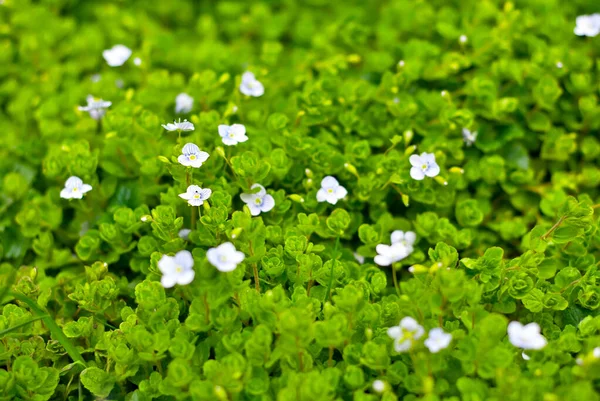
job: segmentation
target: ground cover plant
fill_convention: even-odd
[[[600,5],[589,0],[279,1],[151,1],[3,0],[0,9],[0,400],[145,400],[368,401],[599,400],[600,370],[600,237],[598,230],[600,159]]]

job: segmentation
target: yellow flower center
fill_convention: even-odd
[[[229,133],[228,137],[229,136],[231,138],[235,137],[234,136],[234,133]]]
[[[423,164],[422,167],[423,170],[426,170],[427,168],[427,164]]]
[[[327,192],[329,193],[333,193],[333,189],[328,189]]]
[[[177,265],[175,269],[175,270],[177,273],[181,273],[183,269],[182,268],[181,266]]]
[[[260,198],[256,198],[255,200],[255,204],[259,205],[260,203],[261,205],[261,200]]]
[[[76,188],[75,186],[72,190],[72,192],[77,192],[78,190],[77,186]]]
[[[192,161],[196,159],[196,156],[195,155],[191,155],[189,158],[191,161],[192,159]]]
[[[200,197],[200,195],[199,194],[195,194],[193,197],[195,198],[193,199],[199,199]]]

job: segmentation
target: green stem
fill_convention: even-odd
[[[541,239],[545,239],[544,240],[549,236],[562,224],[565,219],[565,216],[563,216],[543,235],[542,234]]]
[[[393,265],[391,266],[392,270],[392,274],[394,286],[396,290],[398,296],[400,297],[400,292],[397,277],[396,269]]]
[[[192,205],[191,216],[191,229],[194,230],[195,230],[196,226],[196,207],[193,207]]]
[[[336,240],[331,260],[332,263],[330,273],[330,277],[328,285],[327,291],[323,300],[324,304],[327,299],[327,298],[331,299],[331,290],[333,283],[334,268],[337,255],[338,246],[339,246],[340,237],[338,236]]]

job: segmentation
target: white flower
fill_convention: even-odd
[[[124,81],[122,79],[119,79],[115,80],[115,86],[120,89],[122,89],[124,86]]]
[[[420,156],[415,154],[411,155],[409,159],[410,162],[413,167],[411,168],[410,173],[411,177],[416,180],[423,180],[425,176],[429,177],[433,177],[437,176],[440,172],[440,168],[435,160],[435,155],[432,153],[422,153]]]
[[[431,353],[436,353],[443,349],[448,347],[452,339],[452,335],[448,333],[444,332],[444,330],[440,328],[435,328],[430,330],[428,338],[424,342],[425,346],[428,348]]]
[[[182,113],[188,113],[192,110],[193,106],[194,100],[192,97],[185,93],[181,93],[176,97],[175,101],[176,103],[175,108],[175,112],[179,114]]]
[[[136,66],[141,66],[142,62],[141,58],[137,57],[133,59],[133,61]]]
[[[467,36],[463,34],[464,35],[460,35],[459,40],[459,42],[463,44],[467,42],[468,40]]]
[[[273,209],[275,202],[273,196],[268,194],[263,186],[256,183],[251,186],[251,189],[259,188],[259,191],[255,193],[242,193],[240,196],[241,199],[248,207],[252,216],[258,216],[262,212],[267,212]]]
[[[597,36],[600,32],[600,13],[596,13],[591,15],[581,15],[576,18],[576,26],[574,29],[574,33],[579,36],[584,36],[593,37]]]
[[[109,66],[114,67],[122,66],[129,58],[133,52],[129,48],[123,45],[119,44],[114,46],[110,49],[103,51],[103,56]]]
[[[196,185],[190,185],[187,189],[185,193],[179,194],[179,197],[188,201],[188,204],[192,206],[199,206],[203,204],[205,200],[206,200],[210,197],[212,192],[211,189],[206,188],[204,189]]]
[[[234,124],[230,126],[222,124],[218,126],[218,130],[219,134],[222,138],[223,143],[229,146],[236,145],[241,142],[245,142],[249,139],[246,135],[246,129],[244,125],[240,124]]]
[[[580,366],[582,366],[584,364],[584,360],[581,358],[576,358],[576,364]]]
[[[400,243],[408,248],[411,248],[412,253],[412,248],[416,239],[416,234],[411,231],[404,232],[400,230],[394,230],[391,235],[391,244]]]
[[[540,326],[535,322],[524,325],[517,321],[513,321],[509,323],[507,331],[508,332],[509,340],[513,346],[527,350],[531,349],[534,350],[538,350],[543,348],[546,346],[547,342],[546,338],[540,333]]]
[[[242,75],[242,79],[239,88],[241,93],[245,95],[256,97],[261,97],[264,93],[264,88],[263,84],[256,79],[254,74],[250,72],[246,72]]]
[[[209,249],[206,254],[208,261],[220,271],[223,272],[229,272],[235,270],[238,264],[244,260],[245,256],[242,252],[236,250],[235,246],[231,242],[227,242],[217,246],[219,247]]]
[[[375,263],[380,266],[388,266],[405,258],[412,252],[412,246],[408,247],[401,243],[402,242],[398,242],[391,245],[380,244],[376,246],[376,250],[378,254],[374,259]]]
[[[399,68],[400,67],[404,67],[405,66],[405,62],[404,60],[400,60],[398,63]]]
[[[71,176],[66,180],[64,189],[62,189],[60,193],[60,197],[64,199],[82,199],[84,194],[92,190],[92,186],[88,184],[84,184],[80,178],[75,176]]]
[[[321,183],[321,187],[318,191],[316,196],[318,202],[327,202],[334,205],[338,202],[337,201],[343,198],[347,195],[347,190],[342,186],[338,182],[333,176],[327,176],[322,179]]]
[[[173,257],[165,255],[158,261],[158,267],[162,274],[161,283],[165,288],[172,288],[175,284],[186,285],[193,281],[195,274],[193,267],[194,263],[192,255],[188,250],[182,250]]]
[[[175,121],[172,123],[162,124],[162,127],[169,131],[193,131],[194,129],[194,125],[186,120],[185,119],[182,123],[180,119],[179,121]]]
[[[93,119],[98,120],[104,116],[106,112],[106,108],[110,107],[113,103],[109,101],[105,101],[101,99],[96,100],[92,95],[88,95],[86,99],[87,101],[87,106],[78,106],[78,110],[88,112]]]
[[[527,361],[528,361],[532,358],[523,351],[522,354],[521,353],[523,359]]]
[[[365,257],[356,252],[353,253],[354,258],[358,261],[359,264],[364,264],[365,258]]]
[[[178,158],[178,162],[184,166],[189,167],[197,168],[201,167],[204,162],[208,159],[210,155],[206,152],[200,150],[198,146],[192,143],[188,143],[183,146],[182,150],[182,154]]]
[[[90,80],[94,83],[96,83],[100,81],[101,79],[101,75],[99,74],[93,74],[90,78]]]
[[[600,359],[600,347],[595,347],[597,348],[594,348],[592,353],[594,358],[599,359]]]
[[[388,328],[387,333],[394,341],[394,347],[397,352],[406,352],[411,348],[413,340],[417,340],[423,336],[425,330],[411,317],[405,317],[400,321],[399,325]]]
[[[563,63],[561,61],[557,61],[559,62],[556,62],[556,67],[560,69],[564,68],[563,67]]]
[[[464,141],[467,146],[472,146],[475,142],[477,138],[478,133],[476,131],[472,132],[466,128],[462,128],[462,136]]]
[[[386,385],[385,387],[385,382],[384,382],[381,380],[376,380],[372,383],[372,387],[375,392],[380,393],[384,392]]]
[[[188,240],[188,237],[191,231],[190,229],[182,229],[178,232],[178,236],[183,239],[186,240]]]

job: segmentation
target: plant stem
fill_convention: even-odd
[[[196,226],[196,207],[193,207],[192,205],[191,216],[191,229],[194,230],[195,230]]]
[[[329,281],[327,291],[323,300],[324,304],[327,299],[327,298],[331,299],[331,290],[333,283],[334,268],[336,260],[337,255],[337,251],[339,244],[340,239],[339,235],[336,239],[336,240],[331,260],[330,278]]]
[[[394,266],[393,265],[391,266],[392,270],[392,274],[394,286],[398,296],[400,297],[400,292],[398,283],[396,270]]]
[[[545,234],[541,236],[541,239],[545,239],[544,240],[549,236],[562,224],[565,219],[565,216],[562,216]]]
[[[333,346],[329,346],[329,351],[328,366],[331,367],[332,367],[333,363],[333,358],[334,348]]]

